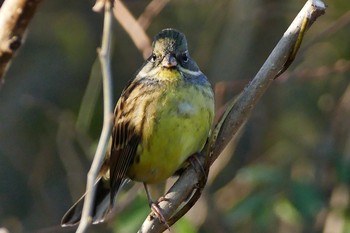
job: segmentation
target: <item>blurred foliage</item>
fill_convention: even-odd
[[[173,233],[242,232],[313,232],[336,233],[350,232],[349,186],[350,182],[350,42],[350,2],[346,0],[328,1],[327,15],[320,17],[309,31],[294,64],[288,71],[275,81],[259,103],[241,135],[237,145],[230,148],[221,156],[226,162],[217,161],[212,170],[212,180],[208,185],[201,199],[189,213],[172,228]],[[11,232],[74,232],[74,229],[62,229],[59,225],[60,219],[69,206],[84,192],[86,176],[100,132],[102,123],[102,108],[100,84],[91,91],[97,91],[99,97],[86,103],[92,115],[84,112],[91,121],[77,127],[76,123],[89,80],[99,79],[98,70],[92,72],[101,35],[103,16],[90,11],[94,1],[43,1],[31,25],[25,44],[13,61],[0,95],[0,231],[3,226]],[[179,0],[170,2],[154,19],[147,32],[151,37],[163,28],[174,27],[184,32],[188,38],[191,54],[214,85],[224,87],[217,92],[218,107],[240,92],[258,70],[305,1],[267,0],[240,1],[236,0]],[[119,24],[115,22],[114,30],[113,65],[115,102],[126,83],[143,63],[142,55]],[[124,206],[113,219],[102,225],[92,227],[90,232],[136,232],[149,210],[144,193],[141,189],[130,203]],[[125,0],[125,4],[136,17],[142,13],[149,1]],[[122,205],[126,199],[122,194],[118,205]]]

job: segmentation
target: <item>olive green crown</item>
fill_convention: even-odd
[[[188,49],[187,46],[187,42],[186,38],[184,34],[176,30],[171,28],[166,28],[168,29],[164,29],[157,34],[154,39],[152,46],[155,52],[156,51],[165,51],[170,52],[181,51],[185,51]]]

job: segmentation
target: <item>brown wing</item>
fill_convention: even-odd
[[[134,99],[130,100],[131,92],[134,91],[136,86],[137,86],[137,82],[131,82],[123,92],[117,104],[115,111],[115,117],[114,126],[112,132],[112,139],[110,159],[110,170],[111,204],[113,207],[114,198],[118,191],[121,185],[126,178],[127,170],[132,162],[135,156],[137,148],[141,138],[140,134],[136,132],[132,119],[131,114],[133,107],[135,103]]]

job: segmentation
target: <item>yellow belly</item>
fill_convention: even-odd
[[[165,91],[156,103],[152,106],[155,110],[150,112],[144,124],[142,140],[138,148],[136,158],[131,166],[128,170],[127,174],[131,179],[148,183],[155,183],[163,181],[173,175],[177,169],[179,169],[185,160],[191,155],[201,150],[205,143],[209,133],[214,113],[214,100],[194,86],[190,85],[186,85],[178,87]]]

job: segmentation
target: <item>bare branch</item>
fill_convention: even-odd
[[[134,43],[137,48],[142,52],[144,58],[146,58],[150,55],[151,51],[151,42],[149,38],[142,27],[140,25],[134,17],[120,0],[115,0],[113,9],[114,15],[117,20],[128,34]]]
[[[101,64],[103,87],[104,115],[103,126],[99,142],[96,151],[92,165],[87,176],[87,181],[86,194],[82,214],[81,220],[78,228],[76,232],[81,233],[85,232],[87,228],[91,223],[92,207],[93,202],[95,193],[95,189],[94,185],[100,169],[101,168],[106,151],[106,148],[110,137],[111,129],[113,105],[112,104],[112,77],[110,61],[110,47],[112,35],[111,30],[112,24],[111,3],[107,0],[104,7],[105,11],[104,20],[104,24],[102,42],[101,48],[98,51],[98,53]]]
[[[299,31],[307,18],[308,26],[309,26],[320,16],[325,13],[325,5],[319,6],[315,6],[312,1],[308,1],[301,10],[278,43],[257,74],[249,85],[245,89],[239,97],[236,103],[232,109],[230,109],[223,123],[224,125],[217,136],[218,138],[212,150],[213,157],[211,163],[215,161],[215,156],[218,156],[226,146],[233,136],[229,138],[228,136],[233,135],[237,132],[239,128],[246,120],[249,116],[253,108],[280,71],[285,65],[289,58],[291,52],[294,52],[295,44],[300,37],[300,33],[305,33],[305,31]]]
[[[171,1],[169,0],[152,0],[147,6],[144,11],[139,17],[137,21],[141,27],[145,30],[148,28],[151,23],[152,19],[161,12],[161,10]]]
[[[11,60],[14,56],[16,52],[20,47],[23,43],[26,30],[41,0],[5,0],[0,9],[0,87],[4,81],[4,76],[6,72],[9,67]]]
[[[96,1],[92,9],[94,11],[100,13],[102,13],[106,4],[107,1],[110,2],[112,2],[112,0],[97,0]]]
[[[253,108],[275,78],[288,62],[291,56],[295,55],[298,44],[302,38],[307,28],[321,15],[325,12],[325,6],[321,0],[307,2],[284,34],[258,73],[238,98],[237,101],[232,101],[222,118],[213,131],[212,136],[203,152],[207,154],[207,158],[200,158],[203,166],[206,164],[211,165],[238,131],[242,125],[248,118]],[[203,183],[203,179],[194,167],[189,166],[184,172],[174,185],[161,200],[159,206],[162,213],[166,219],[170,219],[168,224],[171,225],[187,211],[195,202],[199,198],[202,187],[197,187]],[[160,223],[158,219],[154,218],[150,214],[144,222],[138,233],[150,233],[163,232],[166,228],[165,224]],[[185,211],[180,210],[176,213],[180,205],[183,204],[185,198],[192,194],[194,193],[187,204],[183,208]],[[303,26],[307,26],[302,30]]]

